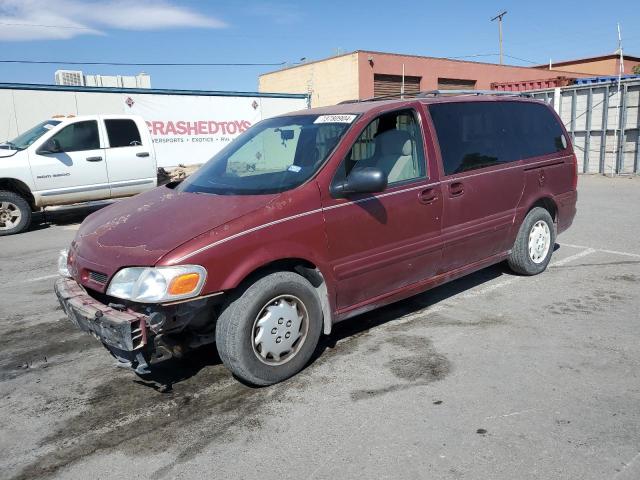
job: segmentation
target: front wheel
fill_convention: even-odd
[[[511,269],[517,273],[525,275],[534,275],[540,273],[545,270],[550,261],[555,243],[555,231],[552,217],[546,209],[539,207],[535,207],[526,216],[521,226],[512,250],[508,258],[508,263]]]
[[[304,277],[292,272],[276,272],[261,278],[230,300],[223,309],[218,319],[216,327],[216,344],[220,357],[225,365],[237,378],[254,385],[270,385],[284,380],[298,373],[309,361],[318,343],[322,328],[322,312],[321,305],[314,288]]]
[[[0,190],[0,236],[10,235],[22,232],[28,228],[31,222],[31,209],[29,203],[21,196],[13,192]]]

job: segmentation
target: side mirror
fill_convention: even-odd
[[[388,179],[381,169],[373,167],[365,167],[361,168],[354,168],[345,181],[336,185],[332,189],[332,193],[338,196],[361,193],[375,193],[382,192],[386,188]]]
[[[58,141],[52,138],[48,140],[38,149],[37,154],[50,154],[61,153],[62,151],[61,147]]]

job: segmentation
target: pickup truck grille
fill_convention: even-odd
[[[90,279],[97,283],[104,284],[106,283],[108,279],[108,275],[98,272],[90,271],[89,276]]]

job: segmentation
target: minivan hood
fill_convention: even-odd
[[[163,256],[175,248],[197,236],[262,207],[274,199],[278,195],[260,195],[232,196],[182,192],[177,192],[166,186],[162,186],[145,193],[115,203],[90,215],[81,225],[74,243],[75,255],[98,268],[102,266],[102,273],[111,275],[120,268],[127,266],[152,266]]]

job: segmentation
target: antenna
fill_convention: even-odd
[[[500,61],[500,65],[504,64],[503,63],[503,43],[502,24],[502,20],[503,16],[507,14],[506,10],[500,13],[491,19],[491,21],[495,21],[496,19],[498,20],[499,30],[499,41]]]

